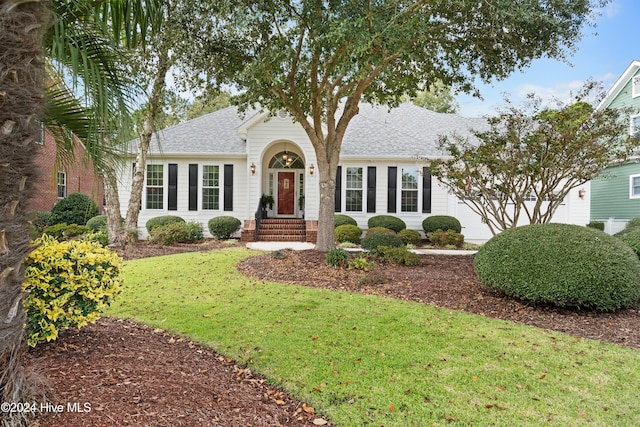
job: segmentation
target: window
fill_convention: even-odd
[[[640,198],[640,175],[631,175],[630,178],[630,198]]]
[[[202,195],[202,210],[218,210],[220,202],[220,179],[219,166],[215,165],[205,165],[203,168]]]
[[[631,116],[630,121],[630,134],[633,136],[638,135],[640,132],[640,114],[633,116]]]
[[[401,209],[401,212],[418,212],[418,170],[408,170],[402,169]]]
[[[61,199],[66,197],[67,193],[67,181],[66,172],[62,171],[58,171],[57,174],[57,197]]]
[[[632,97],[634,98],[640,96],[640,75],[637,75],[632,78]]]
[[[346,191],[345,210],[347,211],[358,212],[363,210],[363,192],[362,188],[363,184],[363,168],[348,167],[346,170]]]
[[[146,191],[147,192],[146,199],[146,209],[163,209],[163,198],[164,194],[163,181],[163,165],[147,165],[147,173],[146,180],[147,184]]]
[[[44,144],[45,135],[44,133],[45,131],[44,124],[38,120],[37,122],[39,127],[38,137],[36,141],[37,144],[42,145]]]

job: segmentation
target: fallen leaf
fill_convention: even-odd
[[[317,418],[313,420],[313,424],[316,425],[322,426],[323,425],[327,425],[328,423],[327,421],[321,418]]]
[[[392,405],[389,406],[389,411],[392,412],[396,411],[395,410],[394,406]]]
[[[315,413],[315,409],[314,408],[310,406],[305,403],[302,404],[302,409],[307,413]]]
[[[279,405],[285,405],[285,401],[281,400],[276,400],[275,403],[277,403]]]

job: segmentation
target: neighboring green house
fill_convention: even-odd
[[[612,234],[623,229],[629,219],[640,217],[640,156],[636,155],[625,163],[610,166],[598,177],[591,181],[591,221],[605,221],[605,231]],[[629,131],[631,135],[638,134],[640,130],[640,61],[635,59],[617,81],[597,108],[601,109],[612,108],[631,108],[632,111],[628,118],[629,122]]]

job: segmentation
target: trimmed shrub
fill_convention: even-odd
[[[588,222],[587,227],[597,229],[601,231],[604,231],[605,225],[605,223],[601,221],[593,221],[589,223]]]
[[[395,234],[397,233],[393,230],[388,228],[382,227],[374,227],[367,230],[365,235],[368,235],[376,233],[382,233]]]
[[[430,216],[424,219],[422,223],[423,230],[426,235],[437,230],[453,230],[457,232],[457,233],[461,233],[462,228],[460,223],[455,217],[443,215],[433,215],[435,216]]]
[[[595,229],[567,224],[534,224],[507,230],[495,236],[480,248],[474,259],[475,270],[481,282],[487,287],[501,291],[510,296],[533,303],[552,304],[561,307],[571,307],[593,309],[601,311],[613,311],[621,308],[634,306],[640,297],[640,261],[631,249],[617,238]]]
[[[109,239],[108,235],[106,231],[97,231],[93,232],[88,232],[83,235],[83,240],[85,240],[97,243],[106,248],[109,244]]]
[[[241,222],[239,219],[229,216],[220,216],[211,219],[208,223],[208,228],[210,233],[217,239],[221,240],[228,239],[235,233],[239,230],[241,226]]]
[[[422,238],[421,234],[415,230],[405,229],[398,232],[398,237],[402,240],[405,245],[415,245],[419,243]]]
[[[67,240],[74,237],[81,235],[88,232],[89,228],[83,225],[61,223],[45,228],[43,233],[56,239],[57,240]]]
[[[368,228],[370,229],[376,227],[382,227],[390,229],[397,233],[401,230],[406,228],[406,223],[401,219],[397,217],[389,215],[380,215],[369,218],[368,223]]]
[[[640,259],[640,229],[634,229],[621,237],[619,239],[629,246]]]
[[[454,246],[458,248],[462,247],[464,243],[464,235],[463,235],[453,230],[450,229],[446,231],[441,230],[437,230],[426,235],[433,245],[439,247]]]
[[[391,262],[397,264],[403,264],[409,266],[414,266],[420,264],[420,257],[416,254],[408,250],[404,245],[400,247],[378,247],[375,252],[378,257],[383,259],[388,262]]]
[[[185,223],[186,221],[182,218],[178,216],[168,215],[160,216],[149,219],[146,223],[145,226],[150,235],[152,231],[155,227],[162,226],[174,222],[178,222]]]
[[[48,225],[48,222],[51,215],[51,211],[33,211],[32,227],[33,229],[32,233],[35,238],[39,237],[43,234],[44,230]]]
[[[346,262],[349,256],[347,251],[343,249],[337,248],[331,250],[327,253],[325,257],[326,263],[334,267],[343,266]]]
[[[105,231],[107,228],[107,216],[105,215],[99,215],[91,218],[87,221],[86,226],[90,228],[91,230],[96,231]]]
[[[154,227],[150,234],[149,243],[161,245],[170,245],[176,243],[191,243],[202,239],[203,235],[203,229],[201,224],[194,222],[182,223],[184,222],[170,222],[163,225]]]
[[[62,223],[84,225],[91,218],[99,214],[98,207],[91,197],[81,193],[74,193],[61,200],[53,207],[48,221],[48,225],[54,225]]]
[[[403,242],[398,236],[394,234],[384,233],[374,233],[367,236],[363,239],[361,243],[361,247],[366,250],[373,251],[377,250],[380,247],[399,247],[403,246]]]
[[[119,293],[121,282],[119,275],[123,261],[113,252],[95,243],[83,240],[59,242],[49,236],[44,236],[35,242],[39,245],[26,259],[25,264],[26,268],[24,288],[26,292],[24,306],[27,314],[28,336],[27,343],[33,347],[42,342],[55,340],[61,328],[75,327],[80,328],[98,319],[102,311],[107,308]]]
[[[356,226],[358,225],[356,220],[349,216],[342,214],[334,214],[334,228],[336,228],[339,226],[343,225],[348,224]]]
[[[628,221],[628,222],[623,230],[615,234],[616,237],[623,237],[628,234],[636,230],[640,230],[640,218],[635,218]]]
[[[354,225],[350,224],[344,224],[335,228],[334,232],[335,240],[340,243],[347,242],[351,242],[356,244],[360,244],[362,233],[362,229]]]

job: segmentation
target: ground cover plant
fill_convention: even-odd
[[[374,296],[272,283],[240,276],[234,266],[250,254],[244,250],[235,249],[217,253],[188,254],[129,262],[125,273],[126,285],[120,300],[112,309],[113,314],[134,318],[150,325],[187,335],[195,341],[204,343],[266,375],[268,382],[281,385],[329,416],[336,425],[369,425],[402,426],[427,423],[437,425],[537,425],[551,421],[560,425],[591,424],[595,425],[638,424],[638,415],[634,408],[640,374],[636,368],[640,359],[638,351],[475,315]]]

